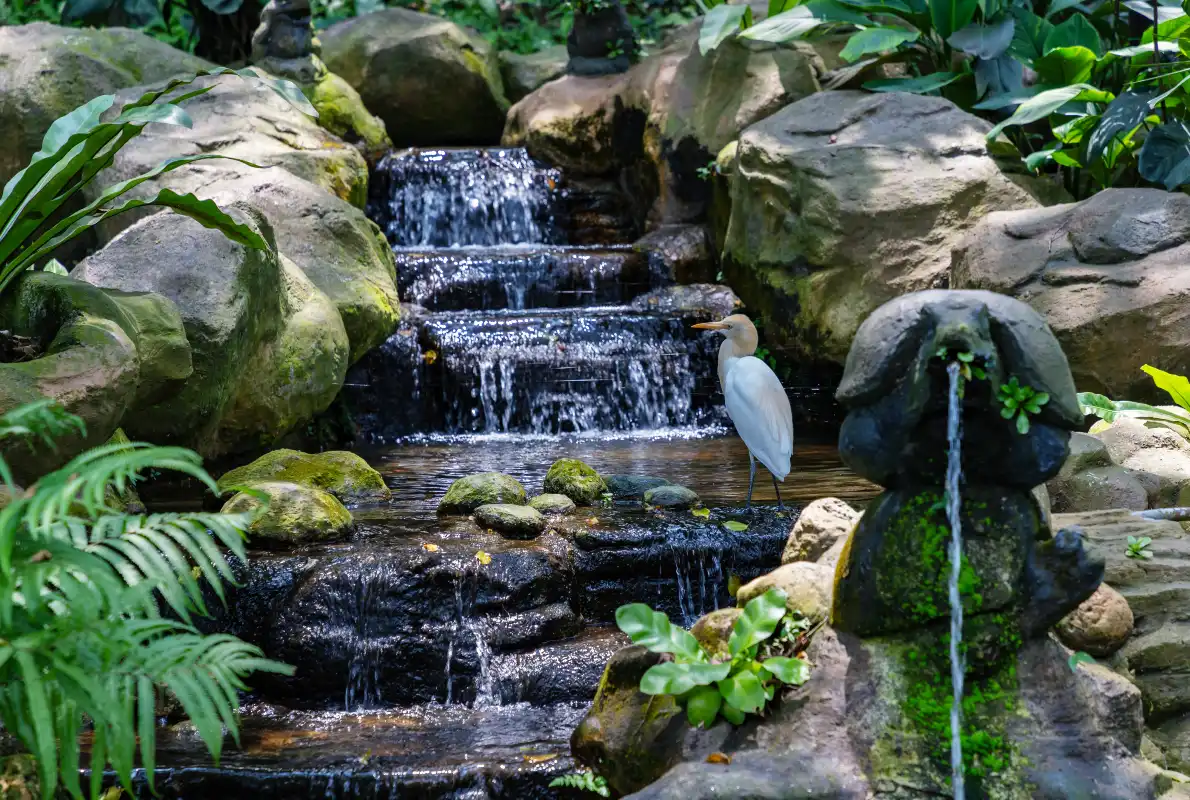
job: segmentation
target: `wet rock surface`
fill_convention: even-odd
[[[544,492],[565,495],[578,505],[589,506],[600,500],[607,491],[607,486],[604,480],[593,468],[577,459],[561,459],[553,464],[546,476],[543,484]]]
[[[472,475],[459,479],[453,483],[438,505],[439,513],[450,514],[467,514],[486,504],[510,504],[523,505],[526,501],[525,489],[516,479],[502,473],[491,472]]]
[[[665,485],[648,489],[643,496],[643,501],[646,505],[669,509],[686,509],[693,508],[701,504],[699,497],[694,491],[682,486],[670,485]]]
[[[532,539],[545,530],[547,522],[543,514],[536,509],[525,505],[497,504],[489,504],[478,507],[474,512],[475,522],[483,528],[494,530],[507,538],[520,539]]]
[[[392,494],[381,476],[358,455],[345,451],[329,451],[313,454],[293,450],[281,449],[267,454],[249,464],[226,472],[219,479],[220,488],[248,484],[268,480],[292,481],[323,490],[333,495],[344,504],[383,502],[392,498]]]
[[[352,515],[333,495],[320,489],[282,481],[256,481],[250,486],[253,490],[263,493],[267,499],[267,509],[253,520],[246,531],[254,547],[283,548],[296,545],[336,540],[349,537],[354,527]],[[261,500],[247,493],[238,493],[223,506],[223,513],[254,513],[261,507]]]

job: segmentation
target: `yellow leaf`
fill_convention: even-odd
[[[548,754],[544,755],[524,755],[523,760],[529,763],[542,763],[555,760],[559,757],[557,754]]]
[[[599,523],[599,519],[595,517],[594,517],[587,519],[587,524],[590,525],[596,525]]]
[[[726,528],[734,532],[742,532],[748,530],[749,526],[745,523],[733,520],[729,520],[723,523]]]
[[[440,550],[439,546],[431,543],[423,543],[422,548],[428,552],[436,552]]]
[[[431,365],[435,363],[438,355],[437,351],[432,350],[428,350],[423,353],[422,358],[427,365]]]
[[[706,763],[719,764],[731,764],[733,758],[729,755],[721,752],[714,752],[707,756]]]
[[[738,591],[742,584],[739,575],[731,574],[728,579],[728,591],[730,596],[734,597],[737,595]]]
[[[691,513],[693,516],[705,519],[709,519],[710,515],[710,509],[704,508],[699,508],[697,509],[692,509]]]
[[[486,565],[491,564],[492,557],[487,553],[481,550],[476,552],[475,557],[481,564]]]

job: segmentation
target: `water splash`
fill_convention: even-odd
[[[963,761],[961,737],[963,688],[965,671],[965,661],[960,651],[962,635],[962,605],[959,587],[962,563],[961,504],[960,496],[962,416],[961,412],[962,388],[961,366],[957,361],[948,365],[949,388],[948,417],[947,421],[948,457],[946,477],[946,510],[951,533],[949,552],[950,565],[949,598],[951,617],[950,644],[950,657],[953,694],[950,719],[952,782],[955,800],[963,800],[965,796]]]
[[[380,224],[393,247],[447,247],[533,243],[547,244],[561,241],[557,216],[560,173],[533,160],[524,149],[485,149],[481,150],[408,150],[389,154],[378,165],[372,177],[368,215]]]
[[[673,554],[678,607],[682,625],[689,628],[700,618],[711,611],[719,609],[719,598],[726,588],[718,552],[695,551],[673,548]]]

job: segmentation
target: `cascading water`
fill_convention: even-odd
[[[962,603],[959,586],[962,564],[962,539],[960,515],[961,506],[960,485],[962,473],[961,462],[962,408],[963,381],[960,362],[953,362],[948,366],[949,386],[947,425],[948,455],[946,478],[946,511],[951,534],[949,550],[950,567],[949,585],[950,621],[950,659],[953,695],[950,715],[952,784],[955,800],[963,800],[965,796],[962,745],[961,741],[962,707],[965,665],[961,650],[963,619]]]

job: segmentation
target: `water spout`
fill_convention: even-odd
[[[962,634],[962,607],[959,586],[962,562],[962,541],[960,517],[961,502],[960,493],[961,467],[962,380],[959,362],[948,365],[949,394],[947,430],[948,442],[948,459],[946,477],[946,498],[948,523],[951,529],[949,595],[951,624],[950,639],[950,655],[953,696],[950,719],[952,782],[955,800],[961,800],[965,797],[963,760],[961,738],[963,689],[965,665],[960,649]]]

